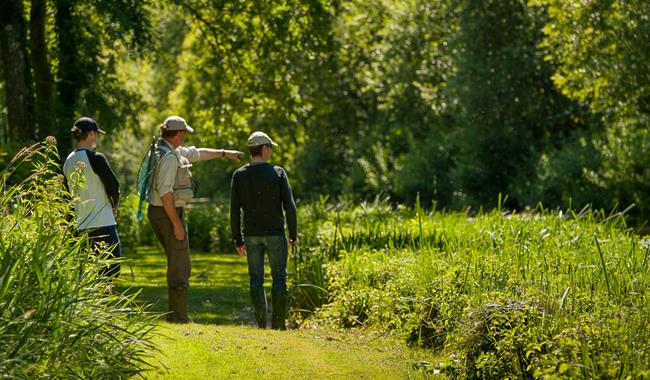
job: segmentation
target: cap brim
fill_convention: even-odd
[[[271,145],[276,146],[278,146],[278,144],[272,141],[271,140]]]
[[[190,126],[186,124],[186,126],[185,126],[187,131],[191,133],[194,132],[194,129],[190,127]]]
[[[107,133],[103,130],[98,128],[97,131],[97,132],[102,134],[106,134]]]

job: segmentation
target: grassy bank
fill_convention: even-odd
[[[336,207],[316,204],[303,211],[303,225],[312,226],[308,243],[295,258],[297,283],[312,283],[312,287],[298,286],[296,302],[307,322],[350,328],[382,329],[415,346],[426,347],[441,356],[437,367],[449,375],[464,378],[543,377],[576,378],[644,377],[650,374],[650,244],[627,230],[621,215],[584,210],[580,213],[562,213],[543,210],[516,216],[499,210],[477,214],[431,212],[420,209],[391,208],[386,202],[350,207]]]

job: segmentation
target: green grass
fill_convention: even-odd
[[[254,319],[249,304],[246,260],[234,254],[220,254],[192,252],[192,271],[189,312],[195,323],[186,325],[174,325],[159,321],[158,335],[154,340],[161,350],[156,356],[160,369],[146,374],[146,378],[163,379],[291,378],[296,379],[342,378],[379,379],[424,378],[427,374],[415,368],[421,363],[433,362],[431,354],[423,350],[410,349],[396,339],[357,330],[344,333],[318,328],[281,332],[254,328]],[[151,311],[165,312],[167,305],[165,274],[166,268],[164,253],[157,248],[140,248],[136,254],[127,255],[130,259],[123,267],[121,282],[123,288],[142,289],[139,298],[142,302],[151,303]]]
[[[439,356],[438,368],[451,377],[468,378],[644,378],[650,376],[650,269],[650,242],[631,233],[620,213],[585,210],[567,214],[540,209],[532,213],[510,214],[495,211],[473,215],[462,213],[428,212],[423,215],[419,209],[396,208],[379,204],[334,208],[317,205],[322,210],[304,210],[302,225],[314,228],[301,243],[308,248],[300,258],[298,278],[316,278],[315,284],[328,289],[328,303],[307,318],[343,327],[378,328],[435,351]]]

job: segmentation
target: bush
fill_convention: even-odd
[[[99,269],[106,264],[107,251],[94,256],[87,247],[87,239],[75,235],[68,192],[64,190],[62,178],[56,165],[56,152],[54,146],[48,143],[35,145],[20,152],[0,175],[0,209],[4,213],[0,223],[0,333],[0,373],[6,378],[126,378],[140,374],[152,367],[146,360],[155,347],[150,341],[153,327],[153,315],[149,315],[133,301],[133,296],[111,292],[110,285],[99,274]],[[15,167],[32,164],[32,176],[13,186],[7,186],[7,179]]]
[[[223,203],[198,204],[198,203],[186,208],[187,213],[186,218],[191,248],[206,252],[214,251],[218,252],[222,252],[233,249],[232,239],[230,237],[229,210]]]
[[[122,246],[123,256],[128,257],[131,253],[136,254],[138,246],[150,246],[158,243],[150,224],[146,217],[147,209],[147,204],[143,203],[143,219],[139,221],[137,216],[139,201],[138,195],[129,195],[120,201],[119,210],[117,221],[118,229]]]
[[[471,378],[642,378],[650,372],[650,337],[647,325],[650,243],[626,232],[626,220],[619,215],[586,209],[580,212],[550,212],[541,207],[533,214],[509,215],[499,210],[470,217],[464,213],[422,213],[422,209],[391,208],[381,204],[350,207],[333,207],[322,202],[302,209],[313,236],[304,238],[292,289],[297,289],[293,307],[303,309],[293,317],[308,317],[304,323],[325,323],[344,328],[367,328],[402,336],[407,343],[436,350],[441,360],[435,369],[452,377]],[[321,304],[307,302],[303,289],[315,289],[315,280],[325,290]]]

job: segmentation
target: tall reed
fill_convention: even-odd
[[[110,283],[99,275],[99,269],[107,264],[107,252],[91,254],[85,236],[76,236],[72,221],[70,196],[64,188],[54,144],[40,143],[22,150],[0,175],[0,209],[3,215],[0,221],[0,373],[7,378],[126,378],[140,374],[152,367],[147,361],[150,354],[155,348],[150,340],[153,333],[153,318],[134,302],[134,296],[112,292]],[[27,178],[14,180],[15,185],[9,186],[8,181],[19,165],[28,165],[33,169]]]
[[[316,253],[333,249],[338,251],[324,256],[319,269],[329,296],[327,302],[315,310],[311,318],[345,327],[372,328],[404,336],[407,342],[438,350],[443,360],[436,365],[453,377],[485,378],[522,377],[586,378],[637,377],[650,376],[650,242],[632,234],[627,228],[623,212],[607,213],[586,208],[577,212],[552,211],[541,207],[534,212],[519,214],[505,210],[500,197],[497,210],[470,216],[465,213],[425,212],[418,206],[414,209],[378,202],[335,208],[320,206],[319,217],[311,221],[314,235],[302,249]],[[299,266],[298,278],[309,278],[310,266]]]

